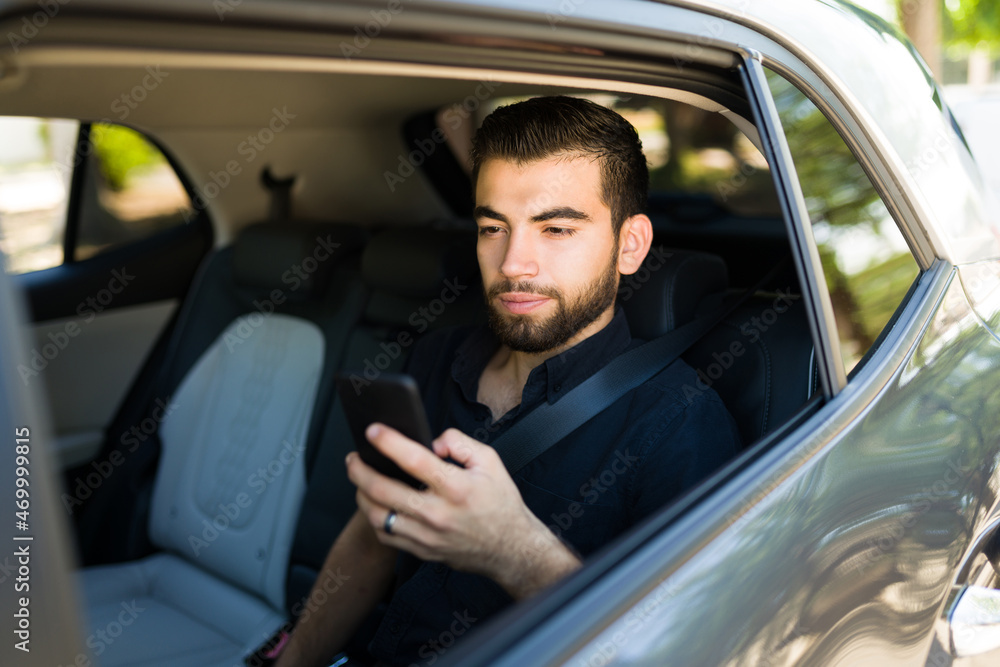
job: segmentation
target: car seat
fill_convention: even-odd
[[[812,340],[801,297],[790,279],[784,287],[767,286],[736,308],[681,356],[699,374],[700,382],[689,391],[706,391],[709,387],[717,392],[736,421],[744,446],[757,441],[794,414],[816,392],[816,373]],[[625,310],[633,336],[648,340],[664,334],[687,321],[715,312],[724,302],[740,295],[740,289],[727,291],[728,282],[727,267],[722,257],[709,253],[654,247],[636,275],[623,277],[619,297]]]
[[[139,560],[82,569],[79,576],[90,630],[89,645],[102,665],[235,665],[284,622],[286,572],[291,542],[306,484],[305,451],[331,393],[331,371],[340,364],[344,343],[363,306],[363,292],[348,264],[364,235],[358,227],[264,223],[247,229],[232,246],[216,253],[208,260],[177,321],[160,386],[170,394],[158,431],[161,450],[150,502],[148,538],[160,551]]]

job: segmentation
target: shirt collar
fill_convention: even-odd
[[[522,393],[522,406],[532,406],[543,397],[551,404],[592,375],[627,348],[633,340],[622,308],[617,306],[612,319],[604,328],[572,347],[548,359],[531,371]],[[479,377],[500,344],[488,325],[483,325],[472,332],[464,342],[457,347],[452,367],[452,377],[458,383],[466,400],[472,403],[477,403]]]

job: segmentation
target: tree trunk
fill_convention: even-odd
[[[913,43],[917,50],[928,64],[935,78],[940,81],[942,73],[941,54],[941,15],[942,9],[940,0],[901,0],[900,11],[904,30]]]

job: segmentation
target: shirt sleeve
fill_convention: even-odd
[[[682,404],[681,409],[669,411],[640,450],[640,463],[637,467],[631,490],[631,524],[637,522],[687,492],[738,453],[740,440],[735,422],[715,392],[710,390],[695,397],[677,398]]]

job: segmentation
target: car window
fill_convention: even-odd
[[[833,125],[804,94],[778,75],[768,70],[767,79],[785,134],[809,214],[837,326],[845,372],[850,373],[872,347],[904,299],[919,272],[919,268],[902,234],[866,173]]]
[[[611,105],[638,128],[650,168],[650,207],[655,211],[669,206],[671,195],[677,193],[698,194],[712,201],[718,207],[736,215],[778,217],[779,209],[768,165],[764,157],[750,139],[723,115],[673,100],[640,97],[636,96]]]
[[[4,147],[0,156],[0,215],[0,247],[7,256],[7,272],[20,273],[54,267],[66,261],[81,261],[114,247],[141,239],[192,219],[193,206],[180,180],[162,152],[138,131],[118,125],[103,123],[81,125],[75,120],[0,117],[0,144]],[[70,206],[75,188],[77,206]],[[69,245],[70,256],[63,256]]]
[[[614,110],[627,119],[638,131],[647,160],[650,176],[649,207],[655,225],[658,212],[676,219],[685,217],[685,212],[693,211],[693,218],[703,218],[707,206],[739,216],[779,218],[780,210],[766,160],[750,138],[723,115],[675,100],[637,95],[621,95],[602,92],[573,92],[574,96],[587,98]],[[436,119],[451,149],[467,172],[472,171],[468,156],[472,135],[485,117],[498,107],[521,101],[529,96],[491,98],[470,111],[468,105],[458,104],[440,110]],[[705,205],[692,210],[693,197],[700,197]]]
[[[71,120],[13,117],[0,117],[0,230],[0,248],[6,257],[7,273],[22,273],[55,266],[63,263],[63,234],[67,216],[74,150],[79,129],[79,121]]]
[[[618,112],[636,127],[642,141],[650,172],[650,207],[653,214],[663,210],[676,216],[679,212],[672,205],[674,196],[682,192],[689,203],[691,195],[699,195],[732,214],[743,216],[779,216],[779,208],[766,160],[751,140],[723,115],[674,100],[641,96],[618,96],[600,94],[587,96]]]

